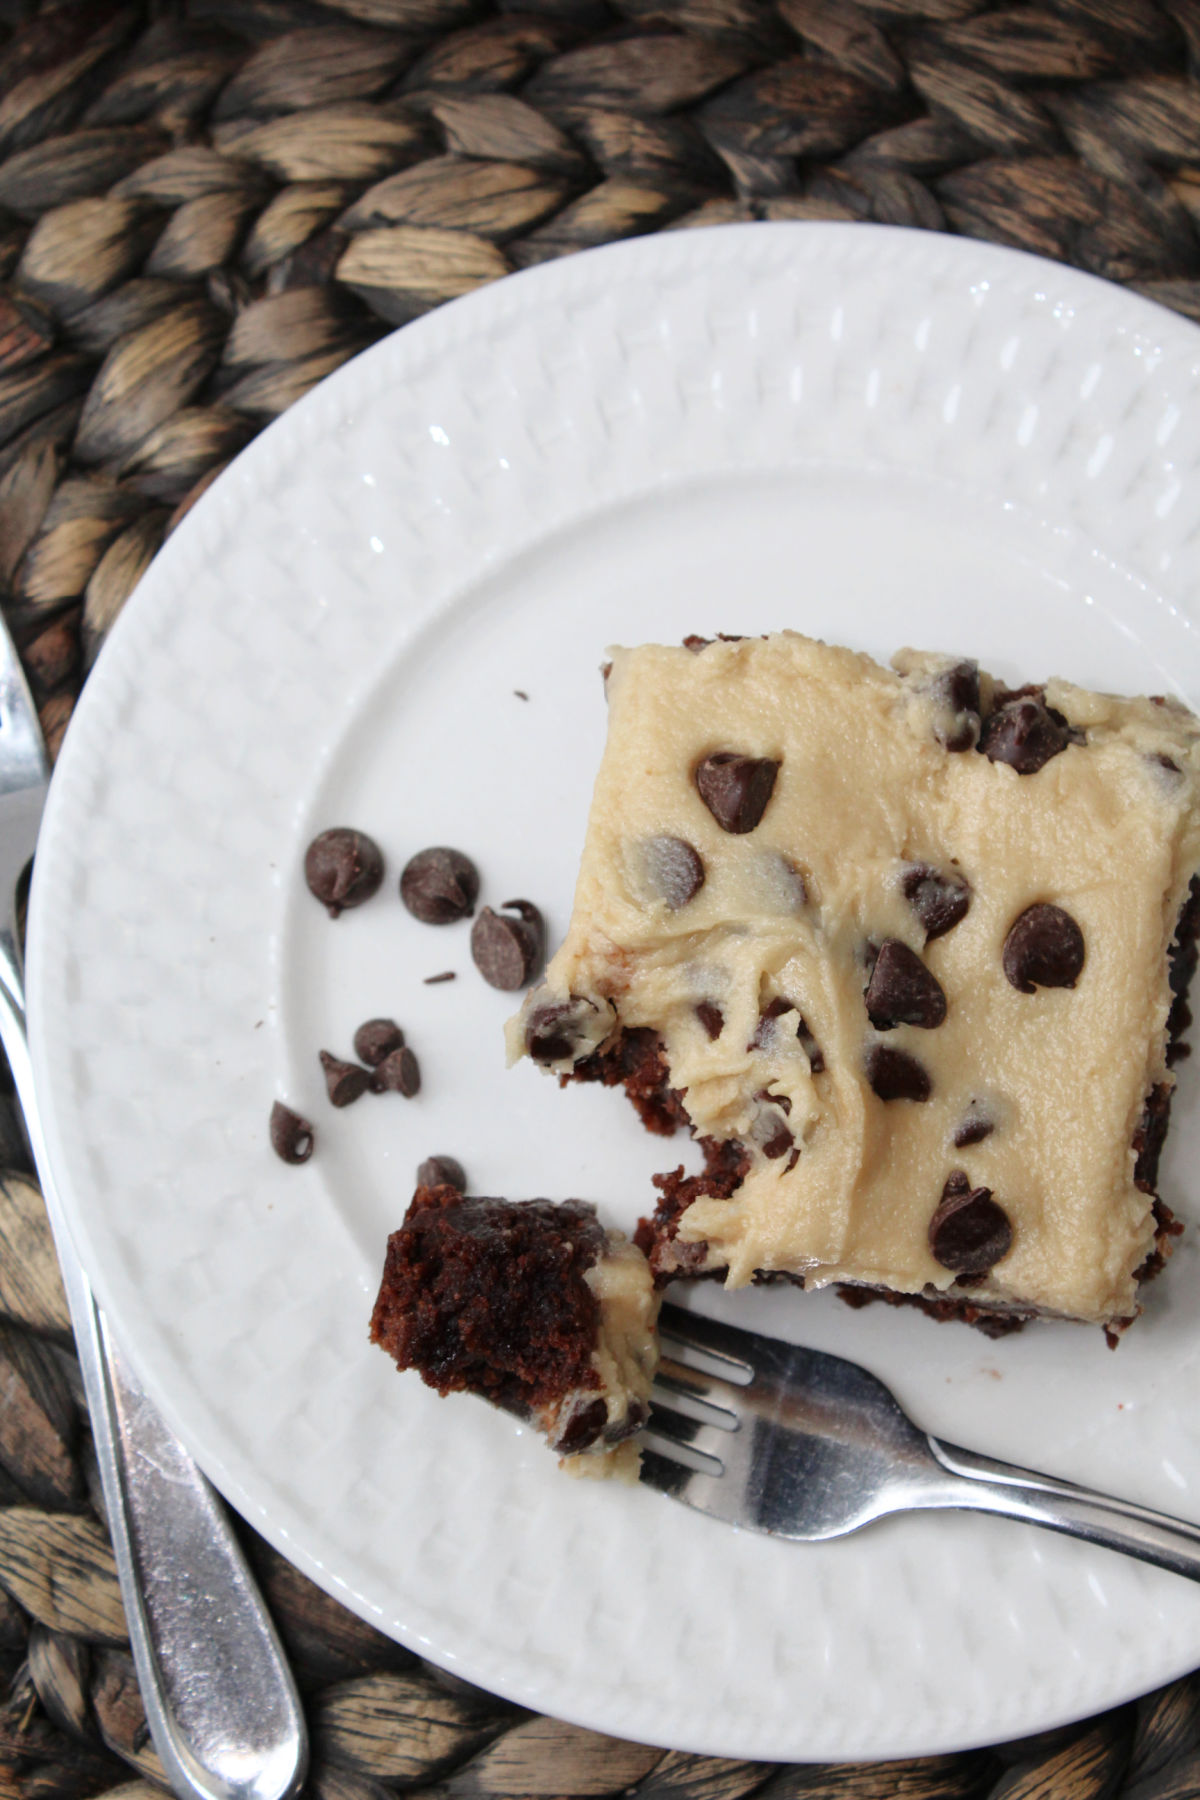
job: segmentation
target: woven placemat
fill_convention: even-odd
[[[1200,318],[1200,0],[1063,0],[996,6],[962,0],[196,0],[191,5],[0,1],[0,603],[19,641],[50,745],[57,749],[81,684],[123,602],[180,516],[252,435],[342,362],[396,324],[514,269],[636,233],[732,220],[847,218],[966,233],[1062,259]],[[1011,1746],[902,1763],[779,1767],[646,1749],[524,1713],[433,1670],[338,1607],[247,1530],[247,1542],[301,1681],[314,1743],[310,1791],[324,1800],[380,1800],[399,1789],[452,1796],[825,1796],[922,1800],[1183,1800],[1200,1794],[1200,1675],[1102,1717]],[[162,1780],[136,1690],[53,1251],[11,1106],[0,1092],[0,1343],[0,1775],[0,1797],[153,1796]]]

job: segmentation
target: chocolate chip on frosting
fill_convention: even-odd
[[[382,854],[377,844],[365,833],[347,828],[334,828],[321,833],[309,844],[305,857],[304,869],[306,882],[313,895],[325,905],[331,918],[337,918],[343,910],[356,907],[372,897],[381,885],[384,867]]]
[[[303,1164],[312,1154],[315,1142],[314,1127],[300,1115],[277,1100],[272,1107],[269,1125],[270,1142],[275,1153],[288,1164]]]
[[[983,1112],[975,1109],[973,1104],[953,1133],[952,1141],[955,1147],[964,1148],[980,1143],[995,1131],[995,1122]]]
[[[517,913],[515,918],[504,917],[487,907],[482,910],[472,929],[470,942],[472,957],[479,971],[490,985],[503,991],[516,991],[528,983],[540,965],[544,951],[545,929],[541,912],[533,903],[518,899],[503,903],[504,910]]]
[[[887,1030],[903,1024],[930,1030],[942,1025],[947,1013],[946,997],[938,981],[909,947],[899,940],[887,938],[879,948],[865,993],[867,1012],[872,1024],[879,1030]]]
[[[901,878],[901,890],[923,926],[930,941],[945,934],[965,917],[970,907],[972,890],[965,876],[955,870],[939,870],[927,864],[913,864],[906,869]]]
[[[581,1049],[593,1050],[603,1040],[615,1018],[615,1011],[610,1002],[605,1002],[608,1016],[603,1018],[599,1005],[586,997],[572,993],[567,1001],[547,1001],[534,1005],[525,1022],[524,1036],[526,1051],[535,1062],[549,1064],[572,1057]]]
[[[639,846],[640,873],[646,890],[651,898],[662,901],[671,911],[677,911],[690,902],[701,889],[705,880],[705,869],[700,854],[687,840],[675,836],[663,835],[643,840]]]
[[[865,1066],[868,1082],[877,1096],[883,1101],[906,1100],[917,1102],[928,1102],[933,1090],[931,1078],[917,1058],[905,1051],[891,1046],[875,1044],[869,1047],[865,1056]]]
[[[1033,774],[1078,739],[1063,717],[1046,706],[1040,694],[1017,694],[1008,697],[984,721],[978,749],[991,761],[1009,764],[1020,776]]]
[[[400,878],[400,892],[403,903],[411,914],[423,923],[446,924],[470,916],[474,909],[480,886],[478,871],[469,858],[452,847],[434,846],[416,853],[407,864]]]
[[[963,659],[944,668],[932,680],[929,692],[936,708],[934,734],[948,752],[962,753],[974,747],[981,734],[979,665],[971,659]]]
[[[710,1041],[714,1041],[720,1036],[724,1023],[723,1013],[717,1005],[708,1001],[700,1001],[695,1008],[697,1016],[703,1026]]]
[[[1069,913],[1052,904],[1040,903],[1028,908],[1018,917],[1007,934],[1002,951],[1004,973],[1012,986],[1022,993],[1031,994],[1038,987],[1073,988],[1084,965],[1086,944],[1079,926]]]
[[[780,764],[775,760],[751,757],[737,751],[719,751],[706,757],[695,767],[694,778],[700,795],[709,811],[722,829],[731,834],[745,834],[754,830],[761,820],[771,797]]]
[[[979,1276],[985,1274],[1008,1254],[1013,1241],[1013,1228],[1008,1216],[986,1187],[972,1187],[965,1171],[953,1171],[946,1181],[941,1200],[930,1221],[928,1239],[932,1254],[939,1264],[961,1276]]]

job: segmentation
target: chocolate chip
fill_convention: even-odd
[[[992,1134],[995,1128],[994,1122],[984,1114],[969,1112],[954,1133],[952,1141],[955,1147],[968,1147],[983,1141]]]
[[[479,890],[479,876],[474,864],[462,852],[446,847],[430,847],[415,854],[406,865],[400,879],[400,892],[403,903],[412,915],[424,923],[444,925],[472,915]]]
[[[298,1164],[306,1162],[312,1154],[315,1142],[314,1128],[307,1120],[277,1100],[272,1107],[269,1125],[270,1142],[274,1151],[285,1163]]]
[[[1064,719],[1045,705],[1041,698],[1027,695],[1011,697],[998,707],[984,723],[978,749],[993,762],[1001,762],[1013,767],[1019,775],[1033,774],[1078,739]]]
[[[901,879],[901,891],[912,906],[930,941],[946,933],[966,915],[970,906],[972,891],[967,879],[957,871],[939,870],[925,864],[915,864],[906,869]]]
[[[369,1083],[375,1093],[396,1092],[407,1098],[413,1097],[419,1090],[421,1083],[419,1064],[412,1050],[406,1046],[390,1051],[377,1067]]]
[[[814,1075],[825,1071],[826,1064],[822,1049],[801,1016],[797,1028],[797,1037],[809,1060],[810,1072]]]
[[[1013,987],[1024,993],[1033,993],[1036,987],[1074,988],[1085,961],[1085,947],[1083,935],[1076,921],[1064,910],[1052,904],[1036,904],[1025,910],[1012,925],[1004,942],[1002,960],[1005,975]]]
[[[866,1052],[865,1067],[868,1082],[877,1096],[884,1101],[903,1099],[918,1102],[928,1101],[932,1093],[932,1082],[926,1070],[916,1058],[906,1051],[886,1045],[871,1045]]]
[[[710,1040],[714,1040],[720,1036],[724,1023],[722,1010],[712,1002],[702,1001],[696,1005],[695,1011]]]
[[[342,1108],[357,1100],[372,1084],[371,1074],[359,1065],[340,1059],[321,1049],[319,1058],[324,1074],[328,1098],[335,1107]]]
[[[1014,1237],[1011,1221],[986,1187],[972,1188],[964,1171],[954,1171],[947,1179],[941,1200],[929,1224],[928,1239],[933,1257],[944,1267],[964,1276],[978,1276],[986,1273],[1009,1252]]]
[[[946,1017],[947,1007],[945,994],[937,980],[910,948],[898,939],[887,939],[880,946],[865,994],[867,1013],[877,1030],[887,1030],[903,1023],[929,1030],[940,1026]]]
[[[823,1072],[826,1066],[823,1054],[805,1020],[792,1001],[783,996],[776,996],[761,1011],[754,1035],[746,1047],[747,1051],[776,1048],[775,1020],[790,1012],[795,1012],[797,1017],[795,1036],[806,1053],[812,1074]]]
[[[646,888],[652,897],[662,901],[671,911],[677,911],[690,902],[700,890],[705,880],[705,868],[699,853],[688,841],[677,837],[662,835],[643,840],[640,846],[641,873]]]
[[[449,1186],[464,1194],[467,1186],[464,1170],[456,1158],[448,1156],[431,1156],[423,1161],[418,1167],[416,1179],[418,1188],[429,1188],[441,1186]]]
[[[598,1011],[593,1002],[582,996],[572,995],[568,1001],[551,1002],[535,1007],[526,1021],[525,1044],[527,1052],[535,1062],[550,1063],[570,1057],[588,1038],[593,1015]]]
[[[935,728],[935,735],[948,752],[961,753],[971,749],[978,741],[981,728],[979,674],[977,662],[965,659],[944,669],[935,676],[930,687],[931,695],[940,715]]]
[[[709,811],[723,830],[732,834],[747,834],[759,824],[771,797],[780,763],[771,759],[755,758],[733,751],[722,751],[707,756],[695,767],[694,778],[700,795]]]
[[[566,1410],[566,1418],[560,1418],[554,1435],[550,1441],[552,1449],[561,1455],[578,1454],[592,1445],[602,1436],[607,1420],[607,1404],[603,1398],[597,1397],[580,1404],[578,1400],[573,1401]]]
[[[362,1063],[374,1068],[393,1050],[403,1047],[405,1039],[402,1029],[391,1018],[376,1018],[368,1021],[359,1027],[354,1036],[353,1043],[355,1054]]]
[[[682,641],[683,646],[696,655],[708,646],[713,640],[694,633],[686,636]]]
[[[487,906],[482,910],[472,929],[470,942],[472,957],[479,971],[490,985],[503,991],[514,991],[526,985],[540,966],[544,948],[544,924],[540,910],[529,901],[513,900],[502,904],[506,911],[516,911],[516,918],[503,917]]]
[[[346,828],[334,828],[321,833],[308,846],[304,862],[305,879],[310,891],[327,909],[331,918],[337,918],[342,911],[362,904],[377,892],[383,877],[383,857],[378,845],[365,833]]]

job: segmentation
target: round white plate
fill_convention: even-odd
[[[1068,270],[969,242],[873,227],[803,224],[682,232],[588,254],[509,279],[402,330],[338,373],[259,438],[185,519],[130,602],[84,693],[54,781],[33,896],[30,954],[34,1049],[53,1161],[94,1283],[162,1409],[246,1517],[340,1600],[444,1666],[539,1710],[666,1746],[761,1759],[880,1758],[993,1742],[1117,1703],[1200,1662],[1200,1590],[1181,1579],[1028,1527],[962,1514],[897,1518],[827,1546],[795,1547],[732,1531],[643,1490],[566,1480],[538,1438],[471,1398],[440,1400],[366,1342],[383,1249],[427,1153],[458,1154],[478,1193],[594,1198],[608,1221],[629,1226],[651,1203],[650,1174],[690,1154],[644,1135],[619,1093],[559,1088],[528,1065],[506,1072],[500,1027],[513,1004],[472,970],[465,927],[421,927],[399,905],[395,877],[417,847],[449,842],[478,860],[487,903],[529,896],[563,932],[605,718],[598,668],[607,644],[790,626],[886,656],[905,643],[971,653],[1008,681],[1061,673],[1087,685],[1200,697],[1200,333],[1166,312]],[[1044,1325],[1002,1342],[881,1306],[853,1313],[832,1295],[704,1290],[693,1303],[851,1355],[889,1378],[916,1417],[946,1437],[1200,1519],[1198,1259],[1194,1230],[1116,1355],[1096,1330]],[[400,1019],[424,1069],[422,1093],[329,1108],[316,1051],[349,1052],[354,1026],[377,1013]],[[385,891],[332,923],[303,887],[301,856],[315,831],[348,822],[375,835],[389,861]],[[1163,1178],[1166,1200],[1189,1219],[1200,1133],[1194,1074],[1187,1064]],[[316,1121],[318,1150],[305,1168],[284,1167],[267,1147],[267,1116],[279,1096]]]

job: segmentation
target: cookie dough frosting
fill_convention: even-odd
[[[607,677],[609,726],[567,938],[509,1029],[510,1056],[528,1055],[556,1074],[584,1073],[636,1032],[660,1045],[665,1087],[702,1143],[726,1146],[739,1176],[713,1192],[698,1180],[655,1247],[657,1272],[722,1273],[730,1286],[781,1271],[814,1288],[836,1280],[906,1295],[962,1296],[993,1313],[1044,1313],[1118,1326],[1138,1312],[1136,1276],[1156,1246],[1152,1181],[1138,1180],[1134,1141],[1145,1137],[1148,1100],[1166,1096],[1170,953],[1200,856],[1200,722],[1174,700],[1114,698],[1057,681],[1012,692],[968,662],[905,650],[888,670],[865,656],[787,632],[767,637],[614,650]]]

